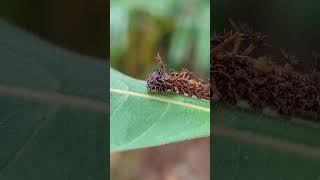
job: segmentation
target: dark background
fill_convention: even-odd
[[[242,21],[246,22],[256,30],[261,32],[269,36],[268,41],[270,43],[275,47],[282,48],[288,48],[297,55],[302,63],[310,63],[311,57],[311,51],[314,49],[319,49],[320,35],[320,26],[319,22],[320,16],[319,10],[320,6],[320,1],[306,0],[247,0],[237,1],[239,0],[213,0],[213,9],[211,9],[211,15],[213,22],[213,30],[220,31],[230,26],[228,19],[230,18],[237,21]]]
[[[108,44],[109,40],[107,24],[108,16],[106,9],[109,9],[105,0],[55,0],[0,0],[0,17],[22,28],[32,32],[38,36],[61,47],[87,55],[92,56],[99,57],[104,59],[108,57],[109,51]]]

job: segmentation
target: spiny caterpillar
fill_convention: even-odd
[[[315,50],[313,53],[314,66],[312,71],[305,73],[301,72],[297,67],[298,61],[295,55],[286,50],[271,48],[271,46],[265,42],[267,36],[254,31],[245,24],[237,24],[230,20],[232,28],[221,33],[214,33],[211,42],[210,63],[211,61],[211,75],[216,86],[220,94],[222,100],[231,104],[236,104],[242,99],[247,100],[254,109],[261,111],[268,106],[276,108],[279,113],[286,116],[290,116],[294,115],[316,121],[320,121],[320,55]],[[283,59],[283,64],[276,64],[270,56],[265,52],[277,52],[282,56],[276,59]]]
[[[210,98],[210,84],[201,79],[197,79],[192,77],[192,73],[186,69],[183,68],[180,72],[176,72],[172,70],[168,73],[166,72],[163,61],[161,57],[158,53],[155,58],[159,63],[159,67],[152,72],[148,77],[147,82],[147,87],[149,91],[160,93],[167,92],[171,92],[194,98],[209,100]]]

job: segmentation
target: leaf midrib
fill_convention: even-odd
[[[6,85],[1,85],[0,83],[0,96],[10,96],[18,98],[25,99],[37,102],[42,102],[52,104],[64,105],[69,106],[86,109],[101,112],[106,112],[107,110],[107,105],[105,102],[94,100],[87,98],[77,96],[61,94],[56,92],[44,91],[36,90],[28,88],[14,86]]]
[[[232,139],[246,143],[255,144],[255,145],[271,149],[274,149],[282,152],[289,153],[293,153],[314,159],[316,159],[320,160],[320,148],[319,148],[304,144],[291,142],[283,139],[278,139],[268,136],[264,135],[260,135],[256,133],[249,131],[238,130],[233,128],[225,127],[220,125],[217,125],[213,126],[212,131],[214,136],[219,136],[228,138]]]
[[[150,95],[145,94],[128,90],[119,89],[115,88],[110,88],[110,92],[127,95],[133,96],[140,97],[147,99],[150,99],[163,102],[170,104],[172,104],[188,108],[193,109],[194,109],[206,112],[210,112],[210,108],[205,107],[192,104],[179,101],[169,99],[156,96]]]

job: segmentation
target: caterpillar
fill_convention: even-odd
[[[259,32],[255,32],[245,24],[238,24],[230,20],[232,28],[220,33],[214,33],[211,40],[211,50],[210,54],[211,70],[211,75],[216,86],[221,96],[222,101],[232,104],[237,104],[241,99],[247,100],[254,109],[260,111],[267,107],[275,107],[281,115],[292,116],[306,117],[316,121],[320,121],[320,54],[313,50],[313,70],[308,72],[303,72],[297,68],[299,63],[297,57],[289,51],[272,47],[266,43],[266,36]],[[273,58],[265,52],[269,52],[273,51],[281,54],[281,58]],[[283,60],[282,66],[273,59],[279,59]]]
[[[168,73],[166,71],[165,66],[159,52],[155,58],[159,63],[159,67],[154,70],[148,77],[147,82],[147,89],[152,92],[161,93],[169,92],[178,94],[194,98],[206,100],[210,100],[210,84],[199,78],[193,78],[192,73],[188,70],[184,68],[179,72],[176,72],[172,70]]]

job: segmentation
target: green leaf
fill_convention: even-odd
[[[209,136],[210,130],[210,108],[209,101],[202,101],[176,95],[168,95],[150,94],[147,90],[145,81],[137,80],[129,77],[115,70],[111,69],[111,84],[110,88],[111,96],[110,100],[111,104],[110,112],[111,116],[110,128],[111,134],[110,143],[111,152],[159,145],[207,136]]]
[[[214,137],[212,142],[213,152],[213,165],[214,179],[257,179],[262,180],[273,179],[277,180],[284,179],[296,180],[303,179],[315,179],[319,178],[319,173],[318,168],[320,165],[320,128],[319,124],[309,123],[294,117],[291,121],[284,121],[275,113],[256,113],[244,108],[238,108],[218,103],[213,106],[214,129],[212,129]]]
[[[107,84],[108,69],[103,61],[69,52],[56,47],[45,42],[30,34],[8,24],[0,20],[0,127],[0,180],[43,179],[53,180],[62,179],[78,180],[93,179],[107,179],[105,169],[107,168],[106,155],[108,149],[106,145],[107,130],[106,96],[108,88]]]

